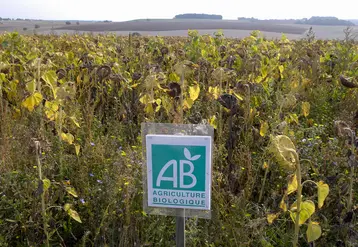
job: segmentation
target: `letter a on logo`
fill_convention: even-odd
[[[176,188],[177,188],[177,161],[175,160],[171,160],[167,162],[161,170],[157,178],[156,185],[156,186],[160,187],[161,181],[172,181],[173,183],[173,187]],[[164,174],[166,171],[171,165],[173,168],[173,177],[164,177]]]

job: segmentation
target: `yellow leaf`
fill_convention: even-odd
[[[216,115],[213,115],[209,120],[209,124],[215,129],[217,129],[217,120]]]
[[[285,213],[287,210],[287,204],[285,202],[285,197],[287,196],[284,196],[281,201],[279,206]]]
[[[329,185],[324,183],[323,181],[319,181],[317,184],[318,190],[318,208],[321,208],[323,205],[325,200],[329,193]]]
[[[66,134],[62,132],[61,135],[61,139],[65,141],[71,145],[72,144],[74,140],[74,136],[70,133],[68,133]]]
[[[311,221],[308,225],[307,231],[306,233],[308,242],[312,242],[320,238],[320,237],[322,233],[321,228],[318,222],[313,222]]]
[[[145,112],[148,114],[152,115],[154,112],[153,106],[152,103],[148,103],[145,108]]]
[[[148,105],[149,100],[149,96],[147,95],[143,95],[145,96],[142,96],[139,100],[141,103],[146,105],[147,103]]]
[[[43,98],[41,94],[37,92],[26,98],[22,103],[22,105],[26,108],[31,112],[34,110],[34,107],[38,106],[41,102]]]
[[[262,168],[264,169],[268,169],[269,167],[269,166],[266,161],[265,161]]]
[[[75,146],[75,150],[77,157],[79,155],[80,151],[80,145],[76,144]]]
[[[280,74],[280,77],[283,78],[284,67],[285,66],[281,65],[279,66],[278,66]]]
[[[299,122],[297,114],[289,114],[290,119],[290,123],[292,123],[295,122],[293,123],[299,124]]]
[[[268,214],[267,216],[267,220],[270,225],[272,224],[275,219],[279,216],[279,213],[275,214]]]
[[[212,87],[210,86],[208,91],[211,96],[215,99],[216,99],[218,98],[220,94],[219,89],[219,87]]]
[[[77,120],[75,116],[74,116],[70,117],[70,118],[75,125],[79,128],[80,128],[80,125]]]
[[[156,112],[158,112],[160,110],[162,101],[160,98],[156,99],[155,101],[157,105],[155,111]]]
[[[155,100],[155,101],[157,105],[161,105],[162,100],[159,98]]]
[[[309,115],[310,111],[310,103],[308,102],[303,102],[302,105],[302,112],[305,118],[306,117]]]
[[[301,225],[305,223],[312,215],[315,211],[315,205],[312,201],[308,200],[302,203],[301,202],[301,207],[299,215],[299,225]],[[291,218],[293,221],[294,222],[296,221],[297,209],[297,202],[296,202],[291,206],[291,210],[290,214]]]
[[[277,135],[279,136],[271,137],[271,143],[269,147],[269,151],[273,154],[274,154],[277,161],[282,167],[288,170],[293,170],[296,168],[296,164],[295,155],[296,152],[295,147],[290,138],[284,135]]]
[[[130,86],[131,88],[135,88],[139,86],[140,84],[141,83],[136,83]]]
[[[82,223],[82,222],[78,213],[76,213],[78,212],[70,208],[67,212],[68,212],[69,216],[75,220],[80,223]]]
[[[52,102],[50,101],[46,101],[45,104],[45,113],[48,119],[53,121],[54,120],[56,119],[57,115],[58,114],[56,114],[59,108],[59,106],[57,102],[56,101]]]
[[[193,102],[199,97],[200,91],[200,87],[197,83],[196,85],[192,86],[189,87],[189,92],[190,98]]]
[[[68,187],[70,186],[66,187],[66,191],[74,197],[77,198],[78,196],[74,188],[72,187]]]
[[[260,131],[260,135],[263,137],[266,135],[269,128],[269,124],[265,121],[266,122],[261,122]]]
[[[296,174],[293,175],[293,177],[292,175],[288,184],[287,195],[288,195],[296,191],[298,186],[298,183]]]
[[[186,109],[191,109],[194,103],[194,101],[190,98],[186,99],[185,99],[183,103],[183,107]]]
[[[233,93],[239,100],[243,100],[243,97],[240,95],[234,92]]]
[[[47,191],[49,188],[51,184],[50,180],[48,179],[44,179],[42,180],[43,184],[44,191]]]

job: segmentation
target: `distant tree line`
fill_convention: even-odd
[[[312,17],[309,19],[305,18],[300,20],[298,20],[294,23],[299,24],[318,25],[337,26],[355,26],[355,24],[350,21],[342,20],[339,19],[335,17],[320,17],[314,16],[316,17]]]
[[[0,17],[0,21],[43,21],[40,19],[30,19],[14,18],[4,18]]]
[[[240,17],[239,16],[238,20],[243,21],[255,22],[260,21],[259,19],[251,17],[252,18]]]
[[[176,19],[207,19],[222,20],[223,18],[223,16],[221,15],[203,14],[191,13],[186,13],[188,14],[183,14],[177,15],[173,18]]]

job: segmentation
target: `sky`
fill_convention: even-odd
[[[175,1],[169,0],[102,0],[98,1],[94,0],[0,0],[0,17],[7,18],[22,18],[52,20],[102,20],[123,21],[137,19],[152,18],[173,18],[175,15],[185,13],[198,13],[217,14],[222,15],[224,19],[236,19],[239,17],[253,17],[261,19],[291,19],[309,18],[312,16],[333,16],[343,19],[358,19],[358,0],[342,0],[338,1],[330,0],[245,0],[179,0]]]

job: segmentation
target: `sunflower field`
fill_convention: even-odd
[[[302,40],[289,40],[283,35],[281,39],[274,40],[266,39],[257,30],[244,39],[228,39],[219,31],[211,36],[200,36],[197,31],[189,31],[188,37],[157,37],[79,34],[69,35],[20,35],[16,33],[0,34],[0,246],[175,246],[175,217],[147,215],[143,210],[141,122],[165,123],[210,124],[215,130],[212,188],[212,220],[191,218],[186,220],[186,246],[260,246],[264,247],[309,246],[357,246],[358,236],[357,132],[358,128],[358,43],[346,35],[346,40],[316,40],[312,33]]]

